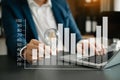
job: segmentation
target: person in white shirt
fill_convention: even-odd
[[[8,50],[8,53],[13,56],[16,56],[16,36],[14,35],[18,34],[16,32],[16,24],[15,19],[19,18],[23,18],[27,19],[27,26],[28,31],[27,36],[29,38],[23,40],[24,43],[27,43],[23,49],[22,47],[21,53],[22,57],[29,62],[33,61],[32,60],[32,49],[38,49],[38,45],[40,44],[44,44],[45,43],[44,39],[44,35],[45,31],[52,28],[57,29],[57,24],[59,23],[63,23],[64,27],[69,27],[72,33],[76,33],[77,39],[78,44],[82,44],[83,43],[80,32],[75,23],[71,13],[67,4],[65,0],[11,0],[11,2],[8,0],[4,0],[3,3],[3,26],[5,30],[6,37],[6,41]],[[105,49],[103,48],[102,47],[100,51],[98,51],[95,49],[97,55],[103,55],[104,52],[105,54]],[[7,13],[9,13],[8,15],[4,15]],[[10,31],[8,30],[9,28],[11,29]],[[95,45],[94,43],[93,45]],[[8,27],[9,26],[11,27]],[[89,45],[89,42],[88,43]]]

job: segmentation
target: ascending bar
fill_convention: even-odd
[[[70,29],[68,28],[64,28],[64,55],[67,54],[69,54],[69,46],[70,48],[69,44],[69,40],[70,38],[69,37],[70,33]],[[68,65],[70,64],[65,62],[64,61],[64,65]],[[69,56],[68,58],[68,62],[69,62],[70,58]]]
[[[71,54],[76,54],[76,34],[75,33],[71,33]]]
[[[45,45],[45,65],[50,65],[50,46]]]
[[[37,61],[37,49],[32,49],[32,64],[35,65]]]
[[[52,47],[51,51],[52,49],[52,55],[56,56],[56,38],[51,38],[51,42],[52,46],[51,49]]]
[[[71,55],[69,58],[71,62],[72,58],[71,56],[73,55],[76,54],[76,33],[71,33],[71,40],[70,38],[71,43],[70,48],[70,53]],[[75,60],[77,60],[77,56],[75,56]],[[73,65],[72,63],[71,65]]]
[[[77,58],[82,58],[82,44],[78,43],[77,46]]]
[[[90,63],[91,62],[95,62],[96,61],[95,54],[95,38],[91,38],[89,39],[90,45],[90,52],[89,56],[94,56],[91,58],[89,58]]]
[[[101,49],[101,26],[96,26],[96,48],[99,52]]]
[[[100,52],[102,47],[101,46],[102,42],[101,44],[101,26],[96,26],[96,49],[98,53]],[[96,61],[94,62],[99,63],[102,61],[102,57],[100,56],[96,56]]]
[[[103,44],[104,48],[108,48],[108,17],[103,17]]]
[[[56,55],[57,55],[56,42],[56,38],[51,38],[51,44],[52,44],[51,48],[52,52],[51,50],[52,55],[51,58],[51,65],[56,65],[57,63],[57,59]]]
[[[88,57],[88,40],[83,40],[83,57]]]
[[[40,43],[39,46],[39,57],[40,61],[39,59],[39,65],[44,65],[44,61],[40,59],[44,58],[44,44]]]
[[[87,59],[89,57],[88,50],[88,40],[83,40],[83,56],[82,57]],[[82,62],[83,66],[84,64],[82,60]],[[90,59],[86,60],[89,61],[89,60]],[[81,59],[83,60],[85,59]]]
[[[58,62],[57,60],[58,65],[63,65],[63,62],[59,60],[62,55],[63,57],[63,30],[64,32],[63,28],[63,24],[61,23],[59,24],[58,25],[58,35],[59,33],[58,38],[58,42],[57,40],[58,44],[58,52],[59,52],[57,56],[58,60]]]
[[[59,32],[58,41],[58,49],[59,51],[63,51],[63,24],[58,24],[58,34]]]
[[[69,52],[69,35],[70,31],[69,33],[69,28],[64,28],[64,52]]]
[[[39,44],[39,58],[42,57],[44,57],[44,44],[40,43],[42,44]]]
[[[82,43],[78,43],[77,46],[77,62],[78,66],[80,63],[82,65],[83,64],[82,59],[83,55],[83,51],[82,47],[83,47]],[[81,58],[81,63],[80,61]]]
[[[88,56],[94,56],[95,54],[95,38],[91,38],[89,39],[90,45],[90,55]]]
[[[45,45],[45,58],[50,58],[50,46]]]

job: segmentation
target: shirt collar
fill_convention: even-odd
[[[47,3],[46,3],[41,6],[47,6],[45,7],[49,6],[52,7],[52,5],[51,0],[47,0]],[[27,0],[29,5],[34,4],[36,6],[41,7],[39,6],[38,6],[36,2],[33,0]]]

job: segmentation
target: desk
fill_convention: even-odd
[[[79,70],[44,70],[46,69],[42,70],[38,69],[39,70],[26,70],[21,67],[17,67],[15,61],[10,58],[6,56],[0,56],[0,80],[75,80],[73,79],[78,80],[120,80],[120,65],[118,65],[114,67],[113,67],[110,69],[108,69],[104,71],[92,70],[93,69],[89,70],[82,70],[82,69],[78,71]]]

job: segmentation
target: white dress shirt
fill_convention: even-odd
[[[46,31],[47,30],[51,28],[55,28],[56,30],[57,26],[56,28],[56,23],[51,9],[52,7],[51,0],[47,0],[47,3],[46,3],[41,6],[40,6],[33,0],[27,0],[31,11],[34,22],[35,22],[36,28],[38,35],[39,40],[43,42],[45,41],[44,38],[44,34]]]
[[[39,6],[34,0],[27,0],[28,2],[28,4],[30,8],[34,22],[36,26],[35,28],[36,28],[38,35],[39,40],[43,42],[45,42],[44,38],[44,34],[46,31],[47,30],[51,28],[57,29],[57,27],[53,14],[51,9],[52,7],[51,0],[47,0],[47,3],[42,5],[43,6]],[[22,48],[20,52],[20,56],[24,59],[22,55],[21,55],[23,50],[27,47],[26,46]]]
[[[30,8],[34,22],[35,22],[36,27],[35,27],[37,31],[38,35],[39,42],[40,41],[45,42],[44,38],[44,34],[46,31],[47,30],[51,28],[57,29],[55,28],[57,28],[55,20],[51,9],[52,7],[51,0],[47,0],[47,3],[42,5],[43,6],[39,6],[34,0],[27,0],[28,2],[28,4]],[[23,47],[20,51],[20,56],[23,58],[21,54],[22,54],[22,52],[26,47],[27,46]]]

